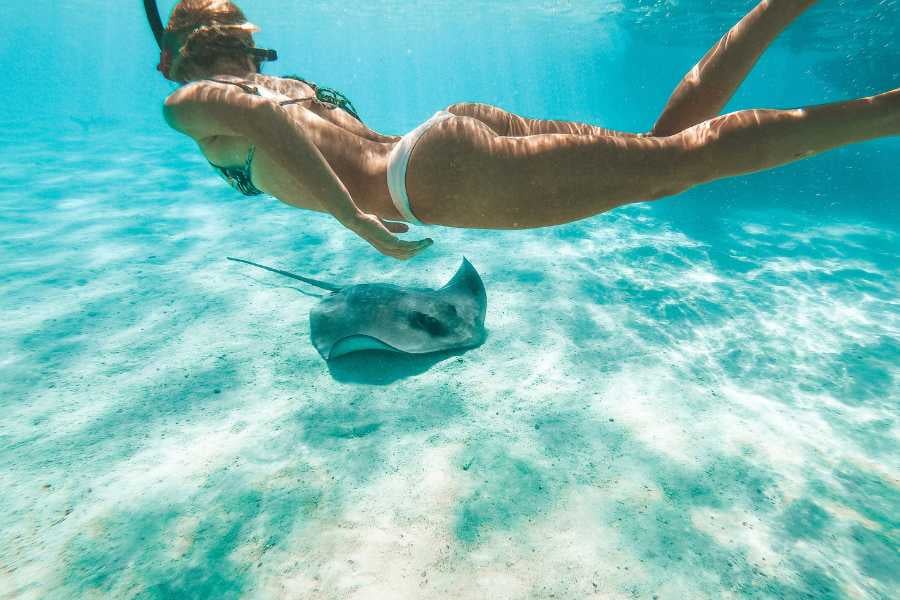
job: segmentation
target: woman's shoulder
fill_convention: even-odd
[[[212,90],[222,89],[225,85],[211,80],[202,80],[200,81],[192,82],[182,85],[165,99],[164,104],[167,108],[176,106],[208,96],[208,92]]]
[[[255,94],[230,85],[224,81],[202,80],[184,85],[167,97],[163,107],[164,118],[171,127],[196,139],[211,134],[208,130],[217,128],[218,124],[227,121],[244,120],[257,108],[269,102]]]
[[[258,104],[263,98],[268,96],[257,82],[232,78],[216,78],[187,83],[168,96],[164,102],[164,110],[167,115],[175,111],[184,111],[193,107],[210,107],[226,105],[231,106],[252,106]]]
[[[186,101],[220,95],[222,91],[227,91],[237,95],[248,94],[254,96],[270,97],[274,98],[281,97],[288,98],[300,96],[312,97],[315,89],[305,82],[296,79],[257,75],[251,78],[241,78],[230,76],[221,76],[189,83],[182,86],[166,98],[165,106],[173,106]]]

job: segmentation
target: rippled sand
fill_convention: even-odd
[[[0,267],[2,322],[0,329],[0,598],[661,598],[891,598],[900,586],[898,428],[900,233],[872,222],[745,208],[714,224],[721,232],[697,237],[650,205],[630,207],[571,226],[526,232],[428,231],[437,245],[409,264],[381,257],[328,218],[287,208],[270,199],[237,197],[183,147],[172,151],[170,140],[99,131],[87,142],[75,130],[54,153],[40,140],[20,145],[15,161],[0,162]],[[480,269],[489,293],[487,343],[467,353],[413,358],[368,354],[324,364],[309,342],[307,314],[322,291],[224,260],[230,254],[331,281],[442,285],[465,254]]]

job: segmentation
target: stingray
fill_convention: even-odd
[[[377,350],[409,354],[423,354],[473,348],[482,344],[486,336],[484,325],[487,299],[483,282],[473,265],[465,258],[453,278],[444,286],[438,289],[407,288],[396,285],[380,283],[339,286],[237,258],[227,259],[261,268],[330,291],[310,312],[310,335],[313,345],[325,360],[364,350]]]

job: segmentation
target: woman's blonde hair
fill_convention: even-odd
[[[248,55],[247,50],[255,47],[252,35],[258,28],[247,21],[243,11],[235,4],[227,0],[181,0],[172,11],[164,36],[164,45],[182,58],[178,70],[181,74],[196,66],[205,67],[222,58],[232,58],[236,60],[248,60],[255,63],[257,70],[260,64]]]

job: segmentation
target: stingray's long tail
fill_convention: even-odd
[[[337,292],[341,290],[341,287],[325,282],[301,276],[285,271],[273,268],[249,261],[237,258],[229,257],[225,257],[229,260],[250,265],[272,272],[292,278],[326,290]]]

